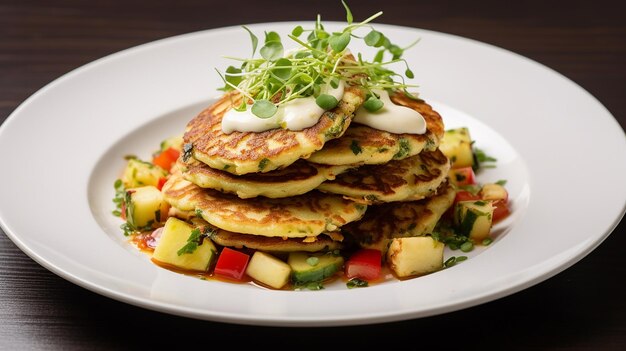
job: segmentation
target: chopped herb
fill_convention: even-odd
[[[485,238],[484,240],[483,238],[482,245],[483,245],[487,246],[491,244],[493,241],[493,239],[491,238]]]
[[[349,289],[363,287],[368,287],[369,285],[370,284],[366,281],[358,278],[351,278],[346,284]]]
[[[373,194],[369,194],[364,196],[364,199],[370,201],[377,201],[378,198],[377,195]]]
[[[460,246],[460,250],[463,252],[469,252],[473,250],[474,246],[472,242],[470,241],[466,241]]]
[[[360,146],[358,141],[353,139],[351,142],[350,148],[354,154],[355,155],[357,155],[361,153],[362,152],[362,148]]]
[[[474,163],[473,167],[474,171],[476,171],[483,167],[486,168],[492,168],[496,166],[493,164],[484,164],[487,163],[492,163],[497,161],[497,159],[493,157],[489,156],[482,150],[476,147],[473,147],[473,151]]]
[[[455,257],[453,256],[449,258],[444,262],[444,267],[449,268],[447,267],[451,267],[467,259],[467,256],[461,256]]]
[[[324,289],[323,283],[321,282],[313,282],[306,284],[305,288],[306,287],[309,290],[320,290]]]
[[[266,167],[269,162],[269,160],[268,158],[264,158],[259,162],[258,169],[260,171],[261,171]]]
[[[494,183],[499,185],[502,186],[506,185],[507,181],[508,180],[499,180]]]
[[[119,217],[122,215],[122,206],[124,202],[125,196],[125,188],[123,183],[121,179],[117,179],[114,183],[115,195],[112,201],[116,204],[116,209],[111,212],[116,216]]]
[[[177,255],[180,256],[184,254],[191,254],[196,250],[199,245],[201,245],[205,237],[209,237],[215,234],[216,230],[206,225],[201,232],[199,228],[194,228],[191,233],[186,243],[182,248],[177,251]]]
[[[397,153],[392,157],[395,159],[400,159],[405,157],[409,154],[410,150],[410,145],[408,139],[404,138],[400,138],[402,139],[399,139],[399,149]]]
[[[177,255],[180,256],[184,254],[190,254],[194,252],[197,248],[199,244],[203,239],[203,235],[201,231],[197,228],[193,229],[190,235],[187,240],[187,242],[182,248],[177,251]]]
[[[202,217],[202,215],[203,211],[200,209],[196,209],[195,211],[195,215],[198,217]]]
[[[187,162],[192,156],[193,144],[191,143],[185,143],[183,146],[183,156],[182,160],[185,162]]]

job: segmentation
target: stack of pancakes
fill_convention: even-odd
[[[446,183],[450,160],[437,148],[445,130],[441,116],[422,100],[409,98],[402,93],[392,95],[392,102],[417,110],[427,121],[427,132],[423,134],[395,134],[352,123],[352,118],[364,102],[365,94],[361,87],[347,86],[343,97],[334,109],[325,112],[315,126],[297,131],[275,129],[259,132],[223,132],[221,126],[222,117],[230,109],[241,104],[241,97],[235,92],[227,93],[189,122],[183,135],[185,153],[181,156],[162,190],[165,197],[178,215],[199,218],[213,229],[211,239],[221,246],[264,250],[269,252],[314,251],[341,249],[353,244],[365,247],[379,247],[384,250],[386,241],[392,237],[422,235],[431,232],[442,214],[453,203],[454,191]]]

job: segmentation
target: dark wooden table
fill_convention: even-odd
[[[262,345],[296,348],[301,346],[326,347],[328,341],[339,342],[345,347],[365,346],[377,341],[419,349],[448,346],[475,349],[626,350],[626,266],[623,262],[626,243],[626,221],[622,221],[612,234],[593,252],[570,268],[543,282],[521,292],[482,305],[443,315],[414,320],[367,326],[295,329],[230,325],[183,318],[142,309],[98,295],[54,275],[26,256],[2,233],[0,237],[0,350],[42,349],[122,349],[164,345],[167,340],[182,349],[198,342],[211,349],[219,341],[240,345],[250,342]],[[0,123],[31,94],[68,71],[101,57],[136,45],[183,33],[243,23],[292,20],[311,20],[319,11],[325,20],[344,20],[344,11],[339,1],[196,1],[95,1],[61,0],[52,1],[4,0],[0,2]],[[355,18],[362,19],[379,10],[385,11],[379,22],[424,28],[459,35],[496,45],[533,59],[565,75],[586,89],[604,104],[624,128],[626,123],[626,16],[618,1],[492,1],[466,2],[442,1],[350,1]]]

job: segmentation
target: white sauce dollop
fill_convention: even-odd
[[[278,110],[274,116],[264,119],[258,117],[252,113],[250,107],[245,111],[238,111],[234,109],[227,111],[223,117],[221,125],[224,133],[229,134],[235,131],[244,132],[261,132],[272,129],[281,128],[292,130],[300,130],[311,127],[317,123],[325,110],[318,106],[314,97],[297,98],[279,106]],[[339,100],[343,97],[344,89],[344,82],[341,80],[337,88],[333,88],[327,84],[321,92],[332,96]]]
[[[386,131],[391,133],[402,134],[406,133],[411,134],[424,134],[427,128],[425,119],[419,112],[411,108],[393,103],[390,99],[388,92],[385,90],[375,90],[374,92],[379,95],[380,99],[384,104],[382,108],[374,112],[370,112],[362,106],[356,112],[353,122],[363,124],[373,128]]]

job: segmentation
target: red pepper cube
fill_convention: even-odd
[[[153,157],[152,163],[156,165],[169,172],[172,166],[178,158],[180,153],[179,151],[171,147],[158,154]]]
[[[360,249],[350,256],[345,265],[345,274],[348,279],[359,278],[368,281],[372,281],[378,279],[380,276],[382,261],[382,254],[380,250],[372,249]]]
[[[250,256],[242,252],[226,247],[224,247],[220,253],[214,269],[214,274],[220,276],[238,280],[241,280],[246,270]]]

